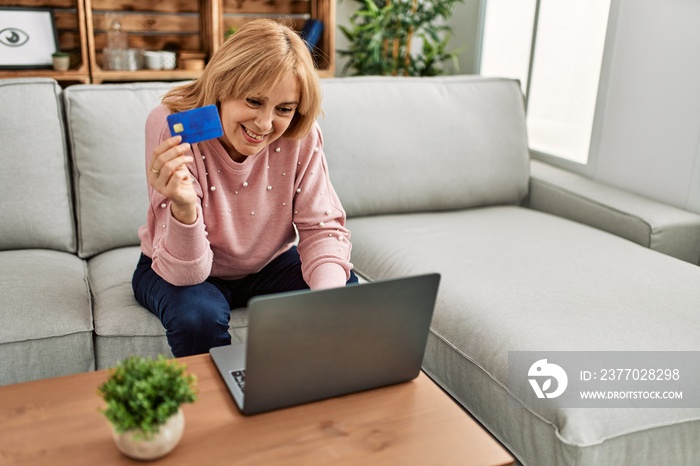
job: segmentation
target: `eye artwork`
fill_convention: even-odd
[[[25,32],[17,28],[11,28],[6,28],[0,31],[0,43],[7,46],[12,47],[18,47],[24,45],[29,39],[29,35]]]

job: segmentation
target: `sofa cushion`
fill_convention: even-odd
[[[90,292],[88,288],[85,263],[74,255],[62,252],[36,249],[35,250],[0,251],[0,295],[2,299],[0,306],[0,320],[4,329],[0,333],[0,359],[2,366],[0,373],[0,385],[94,370],[93,329]]]
[[[61,89],[54,80],[42,78],[0,80],[0,100],[2,107],[0,114],[0,126],[2,130],[0,182],[6,197],[0,205],[0,249],[43,248],[69,252],[76,252],[75,232],[72,211],[68,162],[62,116]]]
[[[158,318],[140,305],[134,298],[131,283],[131,278],[136,267],[140,252],[138,247],[133,246],[113,250],[97,255],[87,261],[91,287],[94,297],[95,339],[96,365],[98,369],[113,367],[121,360],[134,354],[155,356],[161,354],[172,357],[161,322]]]
[[[324,135],[324,148],[332,181],[349,217],[390,213],[455,209],[498,204],[519,204],[527,194],[529,170],[523,99],[519,84],[513,80],[467,76],[429,78],[365,77],[322,79],[324,115],[318,119]]]
[[[395,215],[349,219],[348,225],[353,235],[353,261],[358,271],[371,279],[440,271],[442,280],[424,364],[424,368],[500,438],[509,449],[529,464],[546,465],[575,464],[619,464],[623,454],[626,464],[691,464],[683,456],[697,439],[686,433],[700,431],[700,409],[546,409],[520,405],[508,393],[508,351],[629,351],[700,350],[696,329],[700,327],[700,268],[591,227],[529,209],[505,206],[453,212]],[[674,451],[652,450],[650,445],[665,445],[665,439],[673,439]],[[621,444],[636,445],[630,449],[621,449]]]
[[[140,83],[132,84],[74,85],[64,91],[66,114],[73,165],[79,231],[79,255],[86,258],[113,248],[140,244],[137,232],[139,226],[145,223],[148,203],[145,169],[145,136],[144,125],[149,112],[159,103],[161,97],[174,85],[170,83]]]
[[[160,353],[172,357],[162,324],[158,318],[140,305],[134,298],[131,281],[140,253],[139,247],[126,247],[109,251],[95,256],[88,261],[88,267],[91,287],[94,297],[95,341],[96,365],[98,369],[110,368],[125,358],[133,354],[148,356],[156,356]],[[243,343],[247,335],[247,311],[242,309],[232,311],[230,326],[233,343]]]

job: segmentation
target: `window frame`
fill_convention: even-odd
[[[604,124],[604,117],[608,92],[608,84],[612,66],[615,39],[621,0],[610,0],[610,4],[607,23],[596,96],[596,100],[591,128],[588,156],[586,163],[578,162],[559,155],[547,153],[529,148],[532,159],[540,160],[565,169],[584,174],[591,175],[595,172],[600,148],[601,135]],[[527,80],[523,94],[525,110],[527,115],[532,78],[541,0],[535,0],[535,11],[532,29]],[[486,7],[489,0],[481,0],[479,24],[479,41],[477,48],[475,72],[481,75],[481,66],[483,58],[484,37],[486,24]]]

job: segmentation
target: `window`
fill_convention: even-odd
[[[564,158],[584,164],[588,158],[611,0],[488,0],[485,10],[480,72],[484,76],[505,76],[520,79],[527,104],[527,119],[530,148],[535,151]]]

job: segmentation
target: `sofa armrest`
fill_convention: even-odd
[[[531,166],[529,207],[586,224],[630,240],[649,248],[694,264],[700,264],[700,215],[661,203],[590,179],[536,160],[531,160]]]

